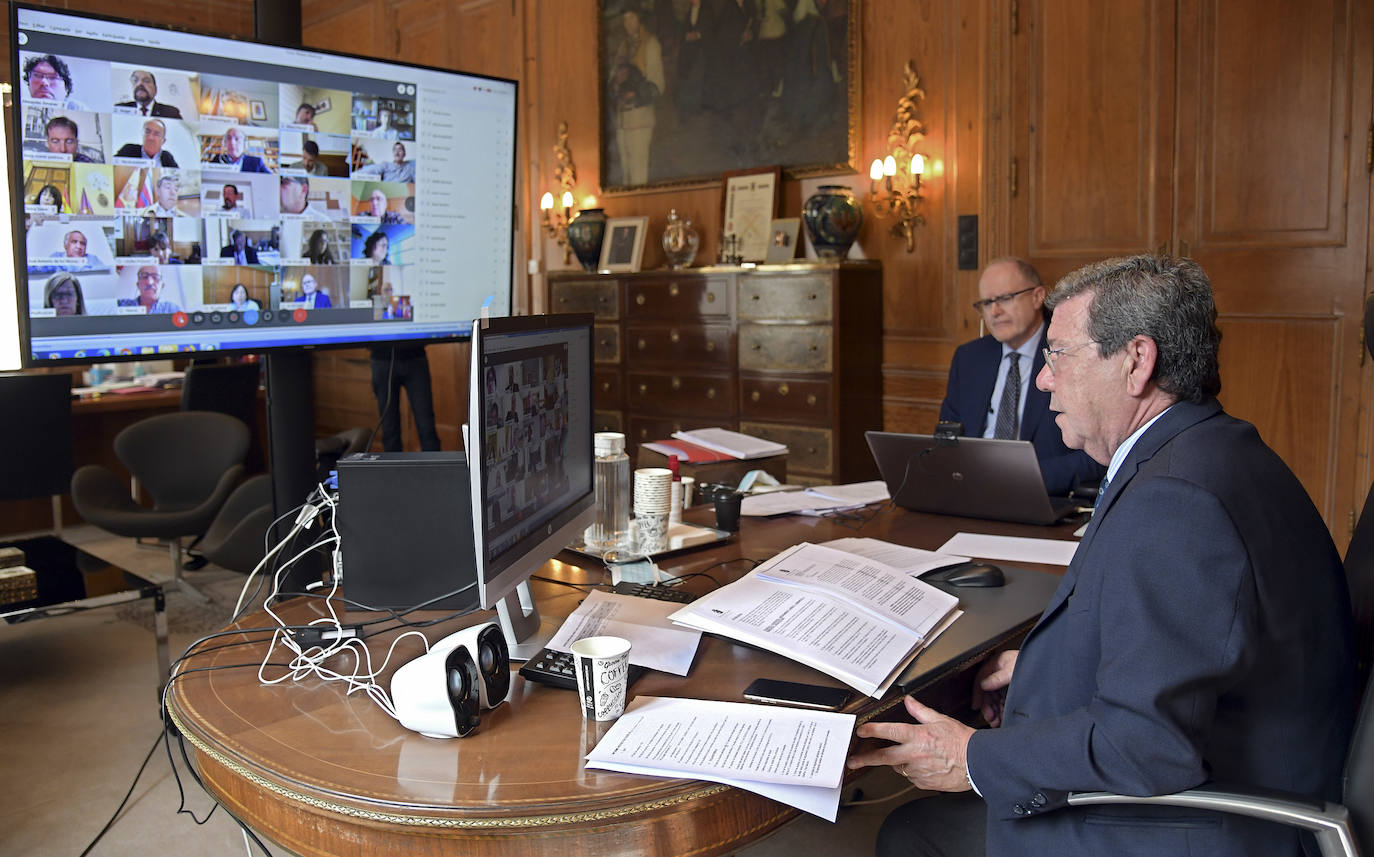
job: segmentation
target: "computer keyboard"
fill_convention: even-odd
[[[519,668],[519,674],[527,680],[551,686],[575,691],[577,687],[574,659],[572,653],[556,651],[544,648]],[[623,581],[615,585],[614,591],[618,594],[687,604],[695,598],[692,594],[679,589],[648,584]],[[646,671],[645,667],[630,664],[628,674],[628,684],[632,684]]]
[[[688,603],[694,600],[694,596],[690,593],[680,589],[650,584],[626,581],[622,581],[614,585],[614,590],[616,594],[681,603]]]

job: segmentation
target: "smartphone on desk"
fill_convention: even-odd
[[[787,705],[819,710],[836,711],[841,710],[850,698],[851,693],[848,689],[761,678],[752,682],[743,693],[744,699],[767,704]]]

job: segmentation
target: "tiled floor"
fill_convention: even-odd
[[[0,625],[0,794],[0,854],[21,857],[80,854],[105,824],[133,782],[140,764],[160,734],[155,693],[156,675],[150,601],[12,626]],[[181,801],[165,749],[159,744],[121,816],[93,853],[94,857],[173,855],[180,857],[234,857],[248,852],[237,824],[220,808],[203,827],[177,811]],[[876,829],[892,803],[843,809],[835,825],[806,815],[740,854],[750,857],[782,857],[795,854],[870,855]],[[115,539],[87,527],[68,529],[67,539],[151,579],[166,580],[170,571],[165,549],[135,547],[130,539]],[[196,637],[196,626],[207,621],[181,593],[168,595],[173,658]],[[243,577],[213,568],[190,575],[194,581],[226,602],[224,622]],[[202,820],[214,803],[185,773],[178,753],[176,759],[187,806]],[[904,783],[884,768],[859,783],[868,796],[894,794]],[[269,842],[272,855],[290,853]]]

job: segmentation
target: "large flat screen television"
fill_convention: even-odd
[[[509,315],[512,279],[517,85],[514,81],[331,53],[221,38],[23,6],[11,6],[15,189],[18,313],[22,351],[28,363],[69,363],[208,353],[464,339],[478,315]]]

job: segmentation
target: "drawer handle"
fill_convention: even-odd
[[[635,296],[637,297],[635,298],[637,305],[643,306],[646,301],[645,295],[641,293]]]
[[[785,383],[781,383],[778,388],[778,392],[780,396],[787,396],[789,392],[789,386]]]
[[[603,382],[602,386],[602,390],[608,392],[610,388],[610,386],[609,382]]]
[[[677,377],[673,377],[670,383],[670,387],[673,391],[677,391],[681,389],[681,380]]]
[[[708,399],[713,399],[717,396],[716,390],[713,386],[707,390],[706,394]]]
[[[670,285],[669,289],[669,293],[671,297],[676,297],[680,294],[680,289],[679,285],[674,283]]]
[[[818,295],[813,293],[809,295],[809,300],[813,301],[817,300],[818,296]]]
[[[813,394],[809,394],[806,399],[808,406],[815,406],[817,402],[817,397]]]
[[[707,296],[706,294],[706,299],[708,303],[714,303],[716,299],[715,293],[708,291]]]
[[[609,296],[604,294],[598,296],[598,303],[605,303],[609,301]]]
[[[751,401],[757,402],[760,401],[761,395],[758,390],[751,391],[750,397]]]
[[[565,296],[560,296],[559,298],[559,302],[563,304],[565,304],[568,302],[568,298]]]
[[[680,333],[676,330],[672,330],[670,333],[670,341],[675,344],[679,343],[680,339]]]
[[[647,394],[647,384],[641,383],[638,388],[641,395]]]
[[[818,350],[818,346],[813,344],[814,345],[810,346],[810,351],[814,352]]]
[[[647,428],[641,428],[639,435],[641,439],[645,439],[647,436]]]
[[[707,341],[704,349],[708,352],[713,352],[715,348],[715,341]]]
[[[808,453],[812,454],[816,454],[819,450],[815,447],[808,447]]]
[[[762,350],[762,346],[759,342],[752,345],[752,350],[756,352]]]
[[[609,339],[599,339],[599,345],[603,347],[610,347],[611,343]]]
[[[644,350],[647,344],[645,340],[641,338],[638,341],[637,346],[639,350]]]
[[[761,298],[759,294],[756,293],[751,295],[751,300],[755,301],[759,301]]]

